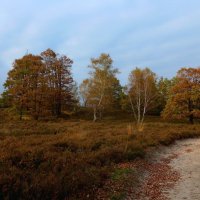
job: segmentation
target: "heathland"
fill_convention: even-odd
[[[113,178],[113,173],[117,173],[115,164],[129,162],[139,158],[144,158],[149,148],[161,145],[168,145],[179,139],[194,137],[200,136],[200,124],[192,125],[182,122],[168,122],[164,121],[159,117],[148,117],[145,122],[142,129],[138,131],[136,126],[132,121],[129,115],[119,113],[115,113],[115,116],[107,116],[102,120],[95,123],[90,120],[73,117],[69,119],[60,119],[56,121],[32,121],[28,120],[18,121],[1,121],[0,126],[0,195],[1,199],[95,199],[96,190],[102,187],[105,181]],[[112,193],[107,196],[113,197]],[[119,174],[119,178],[124,176]]]
[[[144,159],[147,152],[161,145],[171,145],[175,140],[200,136],[200,68],[181,68],[172,79],[159,77],[149,68],[135,68],[130,73],[127,86],[122,86],[117,77],[119,70],[113,66],[113,61],[109,54],[102,53],[98,58],[92,58],[89,64],[90,71],[88,77],[78,86],[74,80],[71,70],[74,61],[65,55],[60,55],[49,49],[38,55],[29,54],[15,60],[4,85],[5,89],[0,96],[0,199],[19,199],[44,200],[53,199],[58,200],[71,199],[98,199],[98,191],[105,186],[105,182],[113,180],[134,185],[139,181],[141,173],[128,169],[117,169],[118,164],[130,163],[138,159]],[[117,194],[108,190],[106,196],[111,199],[123,199],[125,194]],[[133,176],[127,180],[128,175]]]

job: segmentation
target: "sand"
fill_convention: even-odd
[[[149,166],[146,169],[147,176],[143,179],[138,193],[134,198],[130,197],[126,199],[149,200],[200,200],[200,139],[189,139],[185,140],[178,141],[174,144],[167,147],[161,146],[154,154],[150,156],[150,162],[145,165]]]
[[[166,150],[167,155],[168,154],[175,154],[179,155],[168,164],[172,167],[172,168],[180,173],[180,177],[179,181],[176,182],[174,187],[166,191],[166,196],[168,199],[177,200],[200,200],[200,139],[187,139],[189,140],[177,141],[175,145]]]

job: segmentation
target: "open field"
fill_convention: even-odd
[[[113,178],[113,170],[116,164],[134,160],[139,157],[143,158],[149,146],[156,146],[160,144],[167,145],[171,144],[177,139],[196,137],[200,136],[200,124],[191,125],[184,123],[168,123],[163,121],[157,117],[148,117],[142,131],[138,132],[129,119],[116,119],[108,118],[96,123],[86,120],[60,120],[56,122],[16,121],[0,123],[0,199],[91,199],[95,199],[96,189],[102,187],[106,179]]]

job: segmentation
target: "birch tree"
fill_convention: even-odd
[[[142,126],[143,122],[144,122],[145,114],[153,107],[152,103],[156,96],[156,75],[148,68],[142,69],[136,68],[136,69],[132,71],[129,77],[129,81],[128,90],[127,92],[129,100],[133,114],[138,126]]]
[[[91,63],[89,66],[91,70],[89,74],[90,74],[90,78],[83,81],[83,82],[80,87],[80,91],[82,95],[82,97],[87,105],[87,107],[89,107],[93,109],[93,121],[96,121],[98,117],[102,119],[102,111],[107,107],[112,106],[113,99],[115,98],[116,94],[116,92],[112,92],[118,89],[119,82],[116,77],[117,72],[119,71],[117,69],[113,68],[112,63],[113,65],[113,61],[110,56],[111,55],[105,54],[101,54],[99,58],[93,58],[91,59]]]

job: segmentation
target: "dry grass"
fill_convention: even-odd
[[[196,137],[200,135],[200,125],[191,125],[180,123],[168,123],[162,122],[157,118],[148,118],[144,126],[142,131],[138,132],[134,125],[127,119],[109,119],[95,123],[83,120],[74,120],[51,122],[16,121],[10,122],[0,122],[0,199],[66,199],[94,199],[95,191],[97,187],[101,187],[105,179],[109,178],[115,164],[122,162],[134,160],[135,158],[145,156],[146,149],[150,146],[156,146],[160,144],[169,145],[177,139],[192,137]]]

